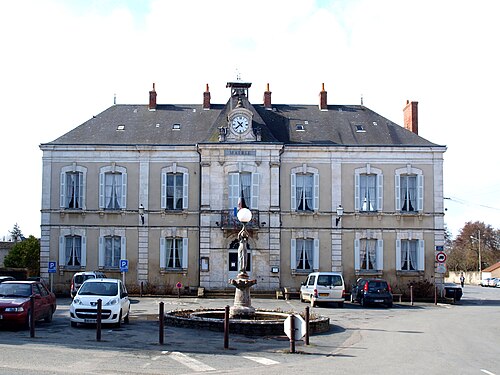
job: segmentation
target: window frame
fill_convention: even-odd
[[[124,229],[108,228],[110,229],[101,229],[100,232],[99,241],[98,264],[99,269],[111,270],[114,271],[121,268],[119,263],[117,266],[107,266],[105,263],[106,257],[105,250],[105,237],[120,237],[120,259],[127,259],[127,242],[126,233]]]
[[[403,237],[396,240],[396,271],[406,273],[410,273],[414,272],[425,271],[425,240],[413,237]],[[413,270],[409,269],[402,269],[402,259],[403,241],[414,241],[416,244],[416,258],[415,260],[417,263],[416,269]]]
[[[408,167],[396,169],[395,174],[395,211],[405,214],[411,214],[422,213],[424,208],[424,176],[422,170],[417,168],[411,167],[411,165],[406,166]],[[416,176],[416,208],[412,211],[406,210],[402,210],[401,183],[401,176]]]
[[[354,207],[355,211],[362,213],[374,213],[383,211],[383,194],[384,190],[383,179],[383,174],[381,169],[373,167],[368,163],[366,167],[360,168],[355,169],[354,184],[355,182],[354,191]],[[375,174],[375,192],[376,196],[373,202],[377,206],[370,210],[364,210],[363,206],[361,190],[361,182],[362,176],[371,176]]]
[[[175,163],[171,166],[162,168],[161,173],[161,203],[160,201],[161,209],[168,211],[178,211],[187,210],[189,205],[189,171],[187,168],[179,166]],[[182,174],[182,201],[181,208],[168,208],[167,205],[168,200],[167,197],[167,184],[169,175],[179,175]],[[174,198],[175,201],[175,195]]]
[[[189,244],[189,239],[186,237],[169,236],[165,236],[160,238],[160,270],[166,272],[176,272],[183,271],[187,270],[188,266]],[[181,253],[180,267],[169,267],[168,265],[169,259],[167,259],[168,253],[167,240],[172,240],[174,244],[178,239],[182,245]]]
[[[250,183],[248,187],[250,191],[250,195],[249,199],[245,201],[246,206],[250,209],[257,210],[259,201],[260,178],[260,174],[256,172],[243,170],[241,171],[228,172],[228,208],[231,210],[238,207],[240,203],[241,192],[242,176],[250,176]]]
[[[111,166],[107,166],[100,168],[99,179],[99,208],[108,211],[119,211],[127,209],[127,168],[114,165]],[[121,174],[121,181],[120,200],[118,203],[120,207],[106,208],[106,175],[109,174]]]
[[[60,198],[59,207],[63,209],[70,210],[86,210],[86,188],[87,168],[82,166],[78,166],[74,163],[73,165],[64,167],[61,168],[60,177]],[[67,174],[78,174],[78,179],[79,187],[78,189],[80,201],[80,207],[69,207],[69,203],[67,193]]]
[[[87,254],[86,241],[87,243],[86,233],[85,229],[73,228],[62,228],[60,232],[59,240],[59,244],[58,255],[59,256],[58,263],[60,269],[71,269],[69,270],[85,269],[87,261]],[[81,237],[80,258],[80,266],[70,265],[72,266],[66,264],[66,241],[67,237]]]
[[[320,177],[318,169],[305,165],[293,168],[292,167],[290,174],[290,203],[291,211],[294,212],[306,213],[317,212],[319,209],[319,201],[320,197],[319,182]],[[297,203],[297,175],[312,175],[312,202],[313,206],[312,209],[303,209],[299,210]],[[307,200],[307,197],[303,198]]]
[[[291,250],[290,259],[291,271],[299,273],[308,273],[319,270],[319,239],[311,238],[291,238]],[[298,264],[297,257],[298,245],[300,245],[299,241],[309,241],[312,243],[312,247],[311,251],[312,257],[311,268],[297,268]],[[300,252],[307,252],[305,246]]]

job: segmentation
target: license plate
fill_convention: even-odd
[[[87,323],[97,323],[97,319],[84,319],[84,322]]]
[[[329,295],[329,293],[320,293],[319,296],[324,297],[328,297]]]
[[[374,300],[375,303],[382,303],[385,301],[381,300]]]

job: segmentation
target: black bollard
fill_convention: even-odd
[[[30,337],[33,338],[35,337],[35,298],[32,294],[32,296],[30,296],[30,308],[28,320],[29,324],[30,333]]]
[[[414,304],[413,299],[413,286],[410,286],[410,298],[411,306],[415,305]]]
[[[306,306],[305,309],[305,320],[306,324],[305,341],[305,345],[309,345],[309,325],[310,317],[309,306]]]
[[[102,318],[102,301],[103,300],[99,299],[97,301],[97,310],[96,329],[96,341],[101,341]]]
[[[159,344],[162,345],[164,344],[164,302],[160,302],[159,307]]]
[[[435,286],[434,291],[434,304],[437,305],[437,286]]]
[[[143,281],[141,281],[140,286],[140,296],[142,299],[143,293]]]
[[[290,317],[291,317],[290,324],[290,353],[295,353],[295,318],[293,314],[291,314]]]
[[[229,306],[227,305],[225,306],[224,319],[224,349],[228,349],[229,347]]]

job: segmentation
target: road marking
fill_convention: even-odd
[[[487,370],[483,369],[480,370],[480,371],[488,375],[495,375],[495,374]]]
[[[269,359],[262,357],[243,356],[243,358],[245,358],[253,361],[263,365],[270,365],[279,364],[279,362]]]
[[[183,353],[177,352],[162,351],[162,354],[166,354],[176,361],[188,367],[192,370],[196,372],[201,372],[210,371],[217,370],[193,358],[189,357]]]

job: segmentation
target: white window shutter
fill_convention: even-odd
[[[291,239],[291,251],[290,258],[291,256],[290,262],[291,268],[292,270],[296,270],[297,263],[296,260],[296,239]]]
[[[61,172],[60,177],[60,206],[61,208],[65,208],[66,206],[66,187],[65,189],[66,183],[66,174],[65,172]]]
[[[258,210],[259,194],[260,178],[260,174],[258,173],[252,173],[252,181],[251,202],[251,208],[255,210]]]
[[[228,183],[229,187],[228,196],[228,201],[229,209],[233,210],[232,209],[238,206],[239,190],[239,174],[237,173],[230,173],[228,176]]]
[[[316,172],[313,176],[314,189],[313,192],[314,196],[313,197],[313,208],[314,210],[318,210],[319,208],[319,174],[317,173]]]
[[[161,173],[161,207],[162,209],[166,209],[166,199],[167,181],[167,173]]]
[[[396,241],[396,270],[401,270],[401,241],[402,240],[398,239]]]
[[[421,212],[422,210],[423,212],[424,189],[424,176],[420,174],[421,175],[417,175],[417,192],[418,196],[417,203],[417,211]]]
[[[425,241],[423,240],[419,240],[418,243],[418,262],[417,267],[419,271],[424,271],[425,269]]]
[[[355,202],[354,203],[355,211],[359,211],[360,209],[360,176],[357,172],[355,175],[355,179],[354,198]]]
[[[105,175],[104,173],[100,173],[99,176],[99,208],[103,209],[104,207],[105,209]]]
[[[121,238],[121,259],[127,259],[126,244],[126,238],[127,237],[123,236]]]
[[[79,188],[79,194],[81,206],[80,208],[84,209],[86,207],[85,196],[85,185],[86,179],[83,172],[79,173],[78,172]]]
[[[186,210],[189,206],[188,207],[189,188],[189,174],[187,173],[183,173],[183,204],[182,202],[183,207],[182,208]]]
[[[127,198],[126,200],[127,194],[127,173],[122,173],[122,192],[121,201],[120,205],[121,209],[126,209],[127,205],[126,206]]]
[[[378,198],[377,207],[377,211],[382,212],[383,210],[383,174],[378,174],[377,177],[377,200]]]
[[[181,266],[183,269],[187,269],[188,267],[188,238],[183,238],[182,242],[183,246],[182,253],[182,262]]]
[[[161,239],[160,237],[160,267],[161,269],[165,269],[166,267],[166,239],[162,237]]]
[[[395,211],[401,211],[401,200],[400,181],[400,175],[395,175]]]
[[[294,211],[297,209],[296,204],[296,174],[292,172],[291,177],[291,210]]]
[[[87,254],[86,253],[86,238],[87,237],[83,236],[81,238],[81,257],[80,264],[81,262],[81,267],[84,268],[86,267]]]
[[[381,239],[377,240],[376,257],[376,270],[383,270],[383,265],[384,261],[383,256],[383,241],[384,240]]]
[[[320,255],[319,246],[319,239],[314,239],[313,246],[313,270],[319,270],[319,259]]]
[[[64,236],[60,236],[59,239],[59,263],[58,261],[59,266],[65,266],[66,259],[65,250],[65,238]]]
[[[105,263],[105,252],[104,237],[99,237],[99,250],[98,265],[100,268],[104,267]]]
[[[359,239],[355,239],[354,242],[354,267],[356,271],[360,270],[360,241]]]

